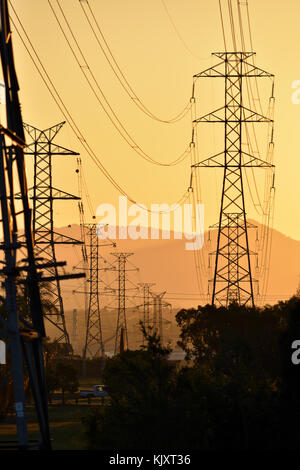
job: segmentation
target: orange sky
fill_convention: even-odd
[[[119,64],[131,85],[150,110],[163,118],[168,118],[182,109],[190,99],[193,75],[212,65],[211,52],[224,50],[218,0],[164,0],[188,49],[179,40],[160,0],[113,0],[109,1],[89,0],[105,36]],[[188,159],[172,168],[155,166],[143,160],[120,137],[93,96],[58,27],[47,0],[12,0],[13,4],[33,44],[73,117],[103,164],[119,184],[137,201],[147,205],[158,202],[172,203],[179,199],[189,185],[190,164]],[[257,66],[275,74],[275,92],[276,98],[275,121],[276,201],[274,227],[290,237],[300,240],[300,225],[298,219],[298,202],[300,195],[299,175],[300,171],[299,146],[300,105],[292,104],[292,81],[300,79],[299,56],[300,51],[299,26],[300,4],[298,0],[248,0]],[[158,123],[143,114],[126,95],[111,71],[90,30],[77,0],[62,0],[62,5],[88,63],[115,112],[142,149],[157,161],[168,162],[180,155],[191,140],[191,123],[190,116],[175,124]],[[15,31],[13,35],[16,65],[21,91],[20,95],[24,121],[43,129],[65,120],[38,75]],[[56,142],[80,152],[94,208],[102,202],[117,204],[118,193],[91,161],[67,124],[60,134]],[[219,180],[214,170],[201,170],[202,193],[206,214],[206,226],[218,220],[220,189]],[[74,157],[56,157],[54,185],[69,192],[77,193],[76,162]],[[197,81],[197,116],[222,106],[223,95],[219,84]],[[221,151],[223,142],[222,131],[200,130],[199,152],[201,161],[214,151]],[[76,202],[57,203],[55,211],[55,226],[79,222]],[[248,217],[260,220],[251,201],[248,197],[246,202]],[[228,43],[230,32],[228,21],[225,17],[225,27]],[[262,178],[257,176],[259,191],[263,191]],[[32,165],[28,164],[28,179],[32,178]],[[267,144],[261,131],[262,143],[262,151]],[[56,0],[51,0],[53,7],[58,11]],[[225,15],[227,2],[222,1]]]

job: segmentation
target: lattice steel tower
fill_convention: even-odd
[[[47,400],[47,389],[45,379],[43,356],[43,340],[45,333],[39,282],[43,280],[42,271],[46,266],[36,262],[33,245],[31,211],[29,204],[24,156],[25,138],[18,94],[19,88],[14,62],[8,7],[7,0],[0,0],[0,54],[6,97],[6,129],[1,122],[0,131],[0,202],[1,214],[0,218],[1,234],[0,248],[5,258],[1,262],[1,285],[4,291],[1,296],[0,323],[0,338],[4,340],[8,357],[7,364],[2,364],[0,387],[1,398],[12,389],[13,393],[18,443],[1,441],[0,446],[11,450],[14,446],[27,451],[29,444],[26,411],[26,389],[30,388],[34,402],[40,436],[37,444],[40,450],[51,450]],[[19,305],[20,294],[25,300],[25,311]],[[19,231],[20,221],[24,228],[24,234],[22,242]],[[15,202],[18,191],[20,200],[18,209]],[[27,366],[28,378],[24,376],[24,362]],[[16,262],[20,254],[22,259]]]
[[[218,109],[195,120],[194,123],[223,123],[225,132],[225,150],[194,165],[194,167],[219,167],[224,168],[224,172],[219,221],[214,274],[213,283],[212,304],[228,306],[232,302],[236,302],[242,305],[254,305],[253,282],[251,271],[249,242],[246,215],[242,168],[253,167],[269,167],[273,165],[245,152],[242,147],[243,123],[271,122],[272,120],[247,108],[243,104],[243,78],[273,77],[274,76],[246,61],[255,52],[221,52],[212,54],[222,60],[218,64],[196,75],[195,78],[208,77],[220,77],[225,79],[225,105]]]
[[[123,343],[126,342],[125,346],[123,345],[124,349],[127,349],[128,345],[128,337],[126,315],[126,266],[127,258],[134,254],[132,253],[119,252],[121,253],[110,253],[117,258],[117,267],[116,271],[118,272],[118,311],[116,331],[115,340],[115,344],[114,353],[117,354],[120,350],[121,338]]]
[[[151,325],[150,322],[150,309],[151,301],[150,303],[151,293],[150,288],[156,284],[154,283],[139,283],[138,285],[140,288],[142,292],[143,296],[143,323],[147,331]],[[144,338],[143,336],[143,340],[144,342]]]
[[[153,311],[153,331],[159,335],[161,344],[163,344],[163,319],[162,312],[163,306],[167,305],[169,304],[163,303],[163,298],[166,293],[166,291],[157,294],[151,293],[153,298],[153,302],[154,306]]]
[[[86,248],[88,248],[87,252],[88,262],[88,275],[87,282],[89,287],[86,292],[88,295],[88,302],[86,328],[86,335],[83,356],[84,360],[89,354],[91,357],[104,356],[104,347],[102,335],[101,317],[100,313],[99,292],[99,239],[97,235],[97,224],[85,224],[84,227],[86,231],[86,238],[89,241],[85,243]]]
[[[45,318],[53,325],[57,328],[59,335],[55,341],[70,344],[69,336],[66,326],[63,301],[62,297],[56,260],[55,245],[60,244],[81,244],[82,242],[67,236],[54,232],[53,204],[55,200],[77,200],[80,198],[53,187],[52,178],[52,157],[57,156],[70,155],[74,156],[79,154],[52,142],[57,134],[65,123],[65,121],[44,130],[41,130],[24,123],[24,127],[31,140],[25,150],[25,155],[32,155],[34,158],[34,182],[32,200],[33,198],[33,230],[36,256],[45,260],[53,261],[56,266],[48,268],[48,272],[53,278],[46,287],[51,295],[51,300],[57,313],[53,312],[45,312]],[[65,278],[80,277],[77,275],[69,275]],[[64,277],[60,275],[60,280]]]

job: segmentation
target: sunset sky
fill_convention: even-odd
[[[211,57],[211,52],[224,50],[218,0],[164,0],[125,0],[89,0],[90,5],[119,66],[137,95],[153,113],[164,119],[174,116],[186,106],[190,99],[193,75],[213,65],[219,60]],[[138,156],[116,131],[91,91],[62,34],[47,0],[12,0],[12,4],[57,90],[87,141],[109,173],[134,200],[149,207],[151,203],[173,203],[180,198],[189,185],[190,175],[190,159],[186,159],[176,167],[155,166]],[[292,238],[300,240],[300,226],[298,218],[300,159],[300,106],[292,103],[292,83],[300,78],[299,56],[300,52],[299,31],[300,4],[298,0],[249,0],[250,21],[257,66],[275,75],[275,131],[276,197],[274,227]],[[85,1],[62,0],[61,5],[88,64],[112,108],[128,132],[143,150],[155,160],[166,162],[176,159],[187,147],[191,139],[191,121],[190,114],[176,124],[167,124],[155,121],[141,112],[124,91],[111,70],[93,35],[84,15]],[[15,59],[20,87],[20,96],[24,121],[41,129],[49,127],[65,119],[38,74],[12,24]],[[67,123],[57,138],[57,143],[80,152],[94,210],[101,203],[117,204],[119,193],[107,180],[91,160]],[[216,170],[200,169],[200,174],[206,226],[217,222],[221,187]],[[197,80],[196,91],[198,117],[223,105],[222,82]],[[76,157],[55,157],[54,186],[77,194]],[[212,129],[199,130],[199,155],[201,160],[222,150],[223,140],[221,127],[216,131]],[[61,226],[79,222],[77,203],[63,202],[55,206],[55,226]],[[246,206],[248,218],[260,220],[246,189]],[[222,1],[228,50],[231,44],[226,2]],[[270,81],[262,86],[263,108],[267,108],[267,98],[270,91]],[[267,145],[263,131],[258,131],[262,153]],[[256,169],[259,191],[263,192],[261,169]],[[67,32],[56,0],[51,3]],[[32,165],[28,160],[28,180],[32,182]],[[250,50],[249,39],[246,35],[246,49]],[[12,20],[17,21],[14,12],[10,9]]]

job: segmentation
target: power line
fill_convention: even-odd
[[[81,144],[97,166],[113,186],[122,194],[127,196],[130,201],[135,202],[115,181],[110,175],[88,144],[86,140],[65,105],[48,73],[42,63],[34,47],[21,22],[10,0],[9,1],[12,9],[22,29],[24,34],[32,49],[40,66],[47,78],[53,89],[51,90],[38,65],[26,44],[12,18],[11,20],[20,39],[48,90],[74,133]]]
[[[134,199],[123,189],[109,173],[101,162],[99,158],[88,143],[85,137],[79,128],[69,111],[57,90],[52,80],[43,64],[26,31],[10,0],[9,1],[10,5],[31,48],[34,54],[31,53],[22,36],[15,22],[11,19],[13,25],[23,45],[34,65],[37,71],[53,99],[57,105],[65,119],[69,124],[71,129],[82,146],[94,163],[106,178],[115,188],[118,192],[127,197],[129,201],[145,210],[143,206],[138,205]],[[174,210],[187,199],[188,196],[187,189],[182,196],[174,203],[172,205],[172,210]],[[151,210],[147,209],[147,212],[151,213]]]
[[[109,45],[104,35],[97,19],[88,1],[83,2],[79,0],[80,5],[91,30],[102,52],[116,77],[127,94],[135,105],[148,116],[159,122],[172,124],[177,122],[186,116],[190,108],[190,102],[185,106],[182,111],[175,116],[169,119],[162,119],[160,118],[150,111],[138,96],[128,81],[126,77],[115,58]],[[94,27],[84,6],[85,4],[94,22],[99,33],[98,35]],[[107,50],[107,52],[100,41],[102,40]],[[100,34],[101,40],[98,38]]]
[[[263,292],[261,298],[265,295],[268,282],[270,259],[272,243],[271,222],[273,225],[274,203],[274,171],[272,168],[272,175],[267,169],[265,177],[264,202],[262,204],[259,196],[254,173],[252,172],[255,189],[262,212],[262,231],[259,249],[262,255],[262,268],[259,273],[263,284]],[[274,125],[272,121],[269,125],[270,128],[268,138],[267,154],[266,161],[273,164],[273,155],[274,145],[273,141]],[[241,41],[243,50],[246,51],[241,10],[241,2],[237,0],[237,5],[240,29]],[[273,121],[274,111],[274,79],[272,79],[272,93],[269,101],[269,105],[267,113]],[[246,8],[248,31],[251,48],[253,51],[253,44],[248,1],[244,3]],[[252,89],[251,82],[247,79],[246,83],[247,87],[249,103],[252,97],[252,106],[256,112],[256,102]],[[258,85],[257,76],[255,80],[256,91],[261,113],[262,113],[262,105]],[[260,153],[257,141],[256,133],[253,125],[252,125],[257,154],[260,158]],[[248,146],[252,153],[252,148],[247,127],[246,128]],[[255,67],[255,59],[252,55],[252,63]],[[247,179],[249,190],[252,198],[250,186]],[[257,211],[257,208],[253,200],[254,207]]]
[[[237,52],[237,45],[235,33],[235,29],[233,13],[232,6],[232,0],[227,0],[228,6],[229,15],[231,30],[233,45],[234,51]]]
[[[274,191],[273,176],[274,170],[266,170],[265,177],[264,201],[262,202],[259,193],[253,168],[252,173],[253,183],[258,203],[255,202],[247,172],[246,173],[246,181],[251,199],[255,210],[258,214],[261,213],[261,233],[259,245],[259,252],[262,256],[262,268],[260,269],[259,276],[264,286],[267,286],[266,277],[269,272],[270,253],[270,245],[272,238],[270,231],[270,223],[273,222],[273,215],[270,217],[270,212],[274,213]],[[250,50],[253,50],[253,44],[248,3],[248,1],[244,2],[236,1],[239,24],[241,44],[241,49],[246,53],[245,38],[241,8],[242,4],[246,6],[248,33],[250,44]],[[246,76],[246,82],[249,106],[257,112],[256,103],[257,100],[259,104],[261,114],[263,114],[261,101],[259,92],[257,76],[254,79],[256,88],[257,98],[254,98],[251,82]],[[260,159],[261,157],[254,125],[252,122],[255,151],[252,145],[248,126],[245,122],[245,132],[249,153],[253,154],[256,153]],[[269,132],[266,161],[273,164],[273,122],[269,124],[270,131]],[[234,21],[232,2],[228,0],[227,2],[233,43],[236,43]],[[272,77],[272,96],[270,97],[267,115],[273,120],[274,96],[273,97],[274,81]],[[221,1],[219,2],[221,21],[223,21],[221,5]],[[250,59],[255,68],[255,59],[254,54]],[[245,66],[247,70],[253,66],[246,63]],[[224,33],[224,45],[226,50],[226,42]]]
[[[84,65],[81,64],[73,47],[69,40],[59,19],[52,5],[50,0],[47,1],[49,5],[57,23],[63,35],[80,70],[84,76],[90,88],[96,99],[112,124],[131,149],[148,162],[160,166],[168,166],[166,167],[174,166],[182,162],[187,156],[190,150],[189,146],[174,160],[168,163],[163,163],[155,160],[148,154],[142,150],[142,149],[129,133],[116,114],[105,95],[89,64],[86,59],[84,54],[76,38],[68,20],[58,0],[56,0],[57,3],[64,20],[83,61]],[[104,105],[89,77],[87,72],[89,72],[97,89],[105,103]]]
[[[185,40],[184,40],[175,23],[164,0],[161,0],[163,6],[167,16],[178,38],[188,52],[194,57],[198,60],[205,60],[196,55],[190,48],[187,44]]]
[[[218,0],[219,6],[219,10],[221,22],[223,38],[225,52],[227,52],[227,47],[225,33],[224,21],[223,16],[222,9],[221,0]]]

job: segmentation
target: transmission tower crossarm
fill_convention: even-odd
[[[65,156],[69,155],[74,156],[79,155],[79,153],[58,145],[56,144],[52,144],[52,143],[48,141],[48,142],[41,142],[43,143],[35,142],[27,145],[25,152],[24,151],[25,155],[29,155],[34,156],[38,151],[39,155],[44,155],[46,156],[49,155],[49,143],[51,144],[51,155],[56,156],[61,156],[61,155]]]
[[[0,133],[5,135],[11,139],[12,143],[22,148],[24,148],[26,145],[25,140],[17,135],[16,133],[6,128],[2,125],[0,123]]]
[[[271,168],[275,166],[268,162],[249,154],[248,152],[241,151],[241,162],[236,162],[234,158],[230,159],[230,151],[227,151],[228,158],[225,164],[227,168],[228,166],[233,168],[238,167],[248,167]],[[221,152],[190,166],[193,168],[201,167],[220,168],[224,168],[225,152]]]
[[[234,55],[244,66],[240,73],[236,71],[234,71],[229,75],[233,78],[242,77],[254,78],[255,77],[274,77],[274,75],[255,66],[255,65],[247,63],[246,59],[256,54],[253,52],[224,52],[222,53],[213,53],[212,55],[222,59],[222,61],[211,67],[199,73],[194,75],[193,79],[204,78],[224,78],[228,76],[227,70],[224,70],[224,63],[231,62]]]
[[[195,123],[201,123],[199,122],[206,123],[232,123],[236,122],[236,113],[241,113],[242,111],[244,115],[243,118],[240,114],[239,121],[244,123],[255,122],[262,122],[266,123],[273,122],[273,120],[256,112],[241,105],[240,105],[238,110],[236,107],[235,113],[228,116],[227,110],[229,110],[227,106],[222,107],[212,112],[206,114],[200,117],[193,121]]]

